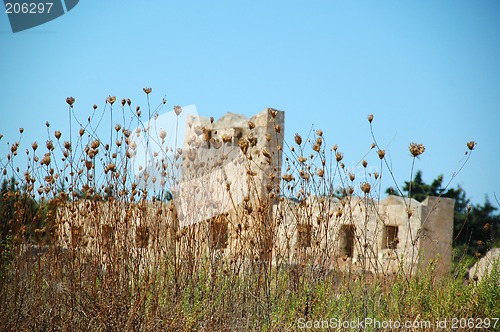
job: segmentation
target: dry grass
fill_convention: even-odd
[[[10,145],[9,155],[1,160],[3,172],[1,180],[24,190],[5,191],[3,213],[9,227],[2,237],[0,279],[0,328],[7,331],[84,330],[110,331],[203,330],[211,331],[264,330],[275,331],[300,329],[299,320],[318,321],[334,318],[346,321],[369,317],[381,320],[403,321],[499,317],[500,292],[495,274],[478,282],[466,283],[464,269],[439,279],[434,278],[432,266],[421,274],[409,275],[403,270],[391,275],[362,273],[366,268],[345,273],[331,264],[337,245],[327,252],[314,242],[333,241],[317,238],[309,226],[330,227],[324,220],[353,218],[349,207],[332,215],[330,203],[334,197],[343,197],[345,202],[358,198],[369,208],[368,199],[380,200],[380,179],[382,171],[392,175],[383,150],[375,140],[358,164],[360,174],[355,174],[343,164],[344,155],[335,144],[331,149],[322,130],[308,133],[306,139],[296,133],[294,143],[282,146],[284,164],[278,190],[272,187],[263,195],[253,186],[248,199],[228,212],[197,225],[180,227],[175,204],[165,199],[166,188],[152,193],[142,189],[135,183],[131,163],[134,151],[133,128],[147,129],[149,124],[141,120],[141,110],[125,99],[115,105],[116,97],[109,96],[101,116],[96,105],[87,123],[78,123],[78,132],[71,127],[67,142],[60,139],[65,134],[47,127],[49,137],[45,145],[34,143],[27,149],[26,171],[19,171],[16,157],[21,148],[20,140]],[[155,181],[164,181],[165,188],[177,181],[176,171],[182,151],[171,151],[171,159],[163,148],[162,175]],[[285,214],[301,221],[291,233],[298,233],[299,248],[286,241],[272,241],[286,231]],[[252,138],[244,137],[237,142],[250,169],[255,165],[252,155]],[[147,140],[147,145],[164,147],[166,133],[158,131]],[[111,128],[105,135],[99,126],[109,107]],[[285,204],[273,209],[274,201],[292,197],[299,203],[292,208]],[[409,149],[413,158],[423,154],[425,146],[413,142]],[[73,115],[74,98],[68,97],[70,125],[77,120]],[[120,124],[113,125],[113,111],[121,110]],[[164,99],[154,111],[148,106],[148,116],[155,115],[165,104]],[[378,170],[372,173],[367,160],[373,156]],[[221,147],[227,149],[232,138],[222,137]],[[281,128],[275,124],[273,135],[283,135]],[[364,234],[360,234],[354,240],[364,244]],[[148,104],[152,88],[145,88]],[[174,111],[178,115],[183,111],[177,106]],[[202,129],[200,136],[210,140]],[[270,160],[269,151],[261,151]],[[373,119],[372,114],[368,119],[371,127]],[[232,249],[224,249],[229,242]],[[256,124],[249,123],[252,131]]]

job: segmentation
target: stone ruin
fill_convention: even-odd
[[[281,246],[296,248],[293,259],[305,254],[323,260],[327,260],[330,267],[346,271],[367,271],[386,274],[395,273],[401,268],[407,273],[413,274],[419,270],[426,269],[431,262],[435,273],[441,275],[451,271],[454,200],[448,198],[428,197],[421,203],[415,200],[394,196],[390,196],[381,201],[360,197],[349,196],[341,199],[317,197],[309,197],[308,202],[304,204],[288,200],[275,207],[283,221],[278,236]],[[411,211],[410,218],[407,211]]]
[[[326,262],[329,267],[387,273],[397,272],[400,267],[413,274],[417,268],[426,268],[432,262],[435,273],[442,274],[450,270],[451,266],[454,200],[446,198],[428,197],[424,202],[391,196],[379,202],[369,199],[347,197],[342,200],[311,196],[305,201],[299,202],[279,196],[282,165],[282,151],[284,131],[284,112],[267,109],[249,119],[241,115],[229,113],[216,122],[200,117],[191,119],[184,149],[183,177],[188,179],[189,186],[184,185],[177,207],[181,227],[197,224],[225,213],[232,213],[230,220],[243,219],[251,229],[265,233],[272,229],[261,244],[265,250],[272,240],[272,256],[277,259],[287,253],[287,262],[296,262],[303,258]],[[206,233],[209,238],[221,239],[216,247],[230,250],[238,246],[237,238],[232,235],[238,227],[233,221],[221,224],[214,223]],[[238,211],[244,211],[249,204],[255,207],[264,205],[268,208],[269,220],[258,219],[250,213],[241,213],[242,217],[238,217]],[[278,225],[263,225],[264,222]],[[273,197],[272,203],[267,199]]]
[[[167,204],[156,202],[144,202],[125,208],[114,214],[108,211],[111,205],[97,207],[99,216],[90,226],[87,218],[73,208],[72,212],[64,211],[59,215],[65,220],[61,232],[64,244],[75,246],[76,241],[87,247],[88,241],[82,241],[83,233],[94,232],[91,238],[106,237],[107,241],[93,241],[97,243],[116,241],[118,234],[115,225],[125,223],[134,226],[122,229],[121,238],[130,238],[137,248],[148,249],[150,253],[176,251],[179,256],[193,244],[186,243],[179,245],[174,242],[183,235],[192,234],[197,244],[196,254],[202,255],[216,251],[223,255],[235,257],[242,252],[251,252],[254,259],[271,260],[276,264],[294,264],[305,261],[346,271],[367,271],[377,273],[394,273],[401,269],[411,274],[431,264],[436,274],[449,273],[451,266],[454,199],[429,197],[422,203],[406,198],[391,196],[379,202],[366,197],[347,196],[341,199],[311,195],[303,200],[290,199],[282,196],[282,164],[284,128],[284,113],[270,108],[248,119],[241,115],[229,113],[218,120],[195,116],[188,119],[181,161],[181,177],[171,185],[173,200]]]
[[[272,192],[277,198],[279,194],[279,183],[281,178],[282,152],[283,140],[284,112],[271,109],[267,109],[249,119],[244,116],[232,113],[228,113],[217,121],[199,116],[190,116],[187,120],[187,125],[183,150],[182,167],[180,184],[172,188],[174,199],[181,227],[196,224],[227,212],[234,211],[246,201],[261,202]]]

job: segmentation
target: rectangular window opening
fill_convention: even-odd
[[[383,236],[382,249],[396,249],[399,242],[398,237],[398,226],[385,226],[384,229]]]
[[[340,240],[339,238],[340,246],[340,256],[343,257],[347,257],[352,258],[353,256],[354,251],[355,235],[355,226],[353,225],[343,225],[341,226],[340,235]]]

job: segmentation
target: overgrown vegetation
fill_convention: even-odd
[[[179,147],[165,148],[167,133],[156,129],[153,119],[166,103],[163,99],[155,110],[149,107],[151,88],[145,88],[148,116],[144,121],[140,106],[133,108],[130,99],[123,99],[120,107],[113,96],[108,97],[102,113],[95,104],[87,123],[80,123],[72,110],[76,99],[68,97],[70,130],[67,141],[61,141],[62,133],[47,126],[48,137],[43,153],[35,141],[27,151],[26,169],[21,171],[16,161],[20,140],[9,145],[10,153],[1,160],[0,235],[0,322],[3,330],[95,330],[99,331],[184,330],[230,331],[239,330],[298,330],[311,325],[323,330],[335,329],[333,324],[368,319],[383,321],[412,322],[414,330],[438,330],[419,323],[456,318],[500,318],[498,265],[488,276],[476,281],[466,279],[469,260],[461,259],[463,250],[478,256],[495,245],[499,217],[488,200],[481,206],[470,206],[463,190],[443,188],[441,176],[429,186],[423,183],[420,171],[400,191],[396,185],[395,194],[422,200],[429,195],[455,198],[455,236],[458,258],[453,272],[437,278],[432,263],[422,271],[410,273],[402,268],[390,273],[370,273],[368,266],[342,270],[336,262],[343,260],[333,239],[327,237],[331,223],[343,223],[353,218],[354,209],[360,206],[366,211],[366,221],[374,212],[372,205],[380,201],[380,178],[393,173],[385,159],[385,152],[375,139],[372,126],[373,115],[368,118],[374,141],[358,164],[360,176],[343,164],[344,155],[336,144],[329,148],[323,131],[310,132],[305,139],[296,133],[294,143],[286,142],[275,151],[283,151],[283,176],[278,180],[272,171],[266,173],[275,185],[262,194],[253,187],[242,205],[198,225],[182,227],[170,192],[178,178],[176,172],[184,151]],[[157,147],[161,162],[157,180],[163,184],[152,192],[137,183],[132,166],[136,145],[133,136],[148,131],[147,147]],[[251,179],[256,165],[255,140],[251,137],[223,137],[220,143],[200,128],[200,139],[221,149],[221,156],[233,149],[241,150]],[[293,227],[299,246],[292,241],[274,241],[286,226],[285,214],[304,223]],[[363,255],[371,255],[366,232],[359,230],[351,236]],[[425,151],[424,145],[412,143],[409,150],[413,160]],[[292,197],[294,209],[274,208],[276,201],[283,202]],[[274,122],[274,130],[268,142],[283,135],[281,128]],[[262,150],[271,171],[275,166],[270,151]],[[110,116],[111,129],[100,127],[103,116]],[[373,173],[367,165],[372,156],[378,166]],[[468,157],[473,152],[474,142],[468,142]],[[113,124],[113,114],[118,114],[120,124]],[[182,109],[176,106],[174,110],[178,117]],[[378,330],[365,325],[365,330]],[[251,130],[256,124],[247,123]],[[73,133],[75,121],[78,130]]]

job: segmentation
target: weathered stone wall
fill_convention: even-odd
[[[422,268],[426,268],[431,261],[435,262],[435,273],[442,274],[450,271],[451,255],[451,234],[453,227],[453,213],[454,201],[446,198],[429,197],[424,203],[395,196],[391,196],[379,202],[371,199],[355,197],[347,197],[341,200],[318,197],[309,197],[307,201],[299,203],[285,199],[275,210],[282,225],[279,230],[276,250],[292,249],[290,260],[295,261],[305,256],[324,263],[328,266],[349,270],[362,270],[380,273],[395,273],[402,267],[405,271],[412,274]]]
[[[451,260],[451,233],[453,222],[453,199],[430,197],[422,203],[406,200],[400,197],[391,196],[379,202],[369,199],[350,197],[341,199],[310,196],[305,202],[297,202],[282,198],[279,204],[273,206],[270,229],[273,236],[272,250],[274,262],[288,264],[306,261],[328,268],[350,271],[370,271],[376,273],[395,273],[402,267],[405,272],[413,274],[433,262],[436,273],[440,275],[449,272]],[[98,202],[83,200],[59,209],[58,218],[60,222],[60,242],[64,247],[79,248],[105,254],[108,248],[136,248],[129,254],[140,255],[149,259],[158,258],[159,254],[174,255],[179,258],[208,254],[214,251],[224,252],[227,257],[249,256],[262,259],[262,241],[259,246],[259,234],[262,221],[262,211],[256,209],[249,212],[244,208],[219,215],[194,225],[179,227],[174,205],[170,203],[144,201],[140,203]],[[408,209],[413,212],[408,217]]]
[[[71,248],[92,254],[96,254],[105,261],[112,251],[115,259],[125,252],[130,255],[141,256],[145,259],[157,258],[160,254],[172,254],[176,250],[175,239],[178,229],[178,222],[173,204],[167,203],[142,201],[138,203],[125,203],[114,200],[107,201],[82,200],[71,202],[58,208],[57,216],[58,224],[58,244],[64,248]]]
[[[111,241],[116,244],[183,256],[188,258],[217,252],[229,257],[241,257],[272,261],[276,264],[310,262],[329,268],[336,268],[348,271],[369,271],[377,273],[393,273],[402,268],[411,275],[432,263],[438,275],[450,271],[454,200],[429,196],[422,204],[412,199],[390,196],[380,202],[367,197],[347,196],[341,200],[326,197],[310,196],[300,201],[294,201],[280,196],[280,189],[284,127],[284,112],[267,109],[249,119],[230,112],[217,121],[199,116],[188,119],[185,140],[182,150],[176,151],[182,176],[171,186],[173,201],[167,204],[160,202],[121,203],[117,202],[78,202],[60,210],[61,226],[61,241],[69,246],[81,246],[103,251],[102,245]]]
[[[429,196],[420,206],[421,210],[421,220],[419,238],[420,257],[419,257],[421,265],[425,267],[432,262],[435,266],[436,271],[441,274],[451,270],[453,231],[454,209],[455,200],[448,198],[441,198]]]

